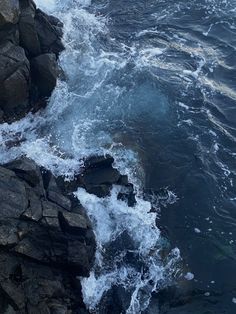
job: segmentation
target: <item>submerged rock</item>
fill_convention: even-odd
[[[61,40],[62,36],[62,23],[56,18],[49,16],[36,8],[36,6],[32,0],[12,0],[8,1],[2,0],[0,4],[0,122],[3,121],[11,122],[21,118],[31,110],[34,111],[44,107],[47,99],[51,94],[56,85],[57,79],[59,72],[57,61],[59,54],[64,48]]]
[[[96,246],[95,239],[90,222],[84,210],[76,199],[70,198],[62,193],[51,173],[39,168],[33,161],[23,158],[0,167],[0,201],[1,205],[0,226],[0,303],[1,313],[71,313],[76,313],[84,308],[79,283],[75,276],[88,276],[93,263]]]
[[[70,182],[66,182],[61,178],[57,179],[58,184],[65,190],[73,192],[78,186],[84,188],[88,193],[93,194],[101,198],[109,196],[113,185],[117,185],[120,186],[120,192],[117,197],[118,199],[126,202],[128,206],[132,207],[136,204],[136,200],[135,195],[134,188],[133,184],[129,183],[127,175],[122,175],[118,170],[113,167],[114,158],[108,154],[104,156],[94,156],[89,158],[85,160],[83,169],[79,174],[75,175],[75,179]]]

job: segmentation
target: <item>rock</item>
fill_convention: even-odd
[[[118,200],[126,201],[127,205],[130,207],[131,207],[135,206],[136,202],[136,200],[133,186],[132,184],[128,184],[124,186],[123,186],[120,192],[117,197]]]
[[[120,175],[119,171],[113,168],[105,168],[103,169],[95,169],[92,171],[91,172],[89,171],[84,172],[81,176],[81,180],[85,187],[90,187],[88,186],[94,185],[96,186],[105,184],[107,185],[111,185],[117,183],[119,179]]]
[[[62,34],[62,25],[57,19],[50,17],[43,12],[41,10],[37,9],[35,18],[36,28],[41,47],[42,52],[45,53],[53,53],[58,57],[59,53],[64,50],[64,47],[61,40]]]
[[[0,168],[0,193],[1,215],[1,219],[7,218],[11,217],[16,219],[20,217],[22,213],[27,209],[28,203],[26,192],[25,184],[19,180],[14,173],[3,168]]]
[[[62,31],[63,24],[55,17],[47,15],[40,10],[37,10],[33,0],[1,0],[0,7],[0,110],[0,122],[12,122],[23,117],[30,111],[34,112],[44,107],[47,103],[45,97],[49,97],[56,85],[57,77],[59,73],[56,59],[64,48],[61,39],[63,34]]]
[[[7,168],[15,172],[16,175],[20,178],[27,182],[30,186],[34,187],[42,183],[40,170],[39,168],[33,161],[26,158],[22,158],[19,160],[15,160],[5,165],[6,167]]]
[[[85,169],[99,168],[100,169],[107,168],[111,167],[114,161],[114,159],[113,157],[109,155],[104,155],[106,156],[93,156],[88,158],[84,161],[84,165]]]
[[[17,0],[1,0],[0,5],[0,27],[1,27],[6,24],[15,24],[18,22],[20,11],[19,5],[19,1]]]
[[[104,156],[95,156],[90,158],[84,162],[84,170],[78,177],[81,186],[85,188],[87,192],[97,195],[99,197],[104,197],[109,195],[112,185],[113,184],[117,184],[121,176],[118,170],[113,168],[112,165],[114,161],[113,157],[108,155]]]
[[[47,195],[49,200],[55,203],[61,207],[69,211],[71,210],[71,200],[67,197],[64,196],[61,192],[56,183],[56,181],[54,177],[51,177],[49,180],[47,188]]]
[[[91,228],[91,226],[88,221],[88,219],[86,219],[80,214],[71,213],[67,212],[59,212],[59,220],[62,227],[64,231],[73,234],[82,234],[80,235],[86,234],[87,230]]]
[[[10,42],[18,46],[19,44],[19,30],[18,25],[5,24],[7,25],[0,27],[0,45],[5,44],[8,42]]]
[[[49,97],[51,94],[56,85],[59,71],[56,59],[56,55],[52,53],[48,53],[39,56],[31,60],[31,68],[32,78],[34,82],[34,83],[37,87],[40,95],[44,97]]]
[[[35,19],[35,8],[32,6],[23,6],[25,7],[21,7],[21,13],[19,23],[20,41],[20,45],[25,49],[27,53],[30,57],[34,57],[39,55],[42,53],[39,39],[36,28]]]
[[[17,313],[32,313],[68,313],[83,308],[81,290],[73,286],[77,276],[88,276],[94,260],[96,246],[93,232],[88,217],[77,200],[69,198],[61,192],[53,175],[42,170],[33,162],[25,158],[11,162],[0,168],[0,264],[0,303],[1,313],[9,313],[13,310]],[[59,198],[48,197],[53,190]],[[45,172],[48,176],[48,183],[45,177]],[[60,205],[59,199],[63,200]]]
[[[0,88],[1,92],[0,97],[0,107],[7,119],[12,119],[12,120],[18,116],[22,116],[25,111],[28,110],[29,103],[30,81],[30,76],[29,63],[22,48],[14,45],[9,42],[5,45],[0,45]]]

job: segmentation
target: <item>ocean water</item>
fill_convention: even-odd
[[[11,125],[0,125],[0,162],[5,162],[24,154],[52,171],[56,175],[64,175],[68,180],[80,169],[83,159],[90,155],[109,153],[115,157],[115,165],[123,174],[128,174],[137,191],[137,206],[130,208],[115,198],[120,188],[114,187],[110,197],[101,200],[80,188],[75,194],[87,210],[93,224],[97,242],[96,262],[89,278],[82,280],[84,302],[92,313],[116,313],[225,314],[236,313],[236,136],[236,0],[168,0],[93,0],[36,0],[39,7],[59,17],[64,23],[64,41],[66,49],[60,57],[60,63],[65,75],[65,80],[60,80],[45,110],[35,115],[31,115]],[[165,309],[159,300],[158,292],[169,286],[176,286],[180,302],[165,298]]]

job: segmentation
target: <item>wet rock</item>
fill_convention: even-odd
[[[47,53],[34,58],[31,61],[31,72],[33,81],[38,90],[39,94],[44,97],[49,97],[54,89],[55,88],[59,71],[56,59],[56,55],[52,53]]]
[[[22,158],[19,160],[14,160],[14,161],[7,164],[6,167],[11,170],[14,171],[17,176],[27,182],[30,186],[34,187],[42,183],[40,170],[36,164],[30,160],[26,158]]]
[[[88,276],[93,263],[96,248],[94,235],[88,217],[76,199],[70,199],[60,191],[54,178],[50,173],[48,184],[45,184],[41,169],[28,159],[22,158],[0,168],[0,251],[0,307],[3,314],[13,310],[17,313],[24,313],[26,308],[28,313],[68,313],[82,306],[82,298],[74,284],[77,276]],[[61,207],[55,195],[64,201]],[[50,192],[54,191],[56,194],[49,199]]]
[[[20,47],[14,45],[9,42],[5,45],[0,45],[0,91],[1,89],[0,98],[0,107],[6,117],[10,119],[14,119],[17,115],[22,116],[23,111],[28,110],[29,93],[30,91],[29,85],[30,83],[30,74],[29,63],[26,57],[24,50]]]
[[[5,44],[8,42],[10,42],[18,46],[19,44],[19,29],[18,25],[15,25],[7,24],[1,27],[0,25],[0,45]]]
[[[117,183],[119,179],[120,175],[119,171],[113,168],[109,168],[99,169],[96,168],[91,171],[88,171],[84,172],[81,176],[81,181],[84,186],[89,188],[90,186],[107,185],[111,185]]]
[[[23,117],[30,111],[34,112],[44,107],[47,103],[45,98],[50,96],[56,84],[58,74],[57,59],[60,53],[64,48],[61,41],[63,24],[55,17],[49,16],[38,10],[32,0],[2,0],[0,4],[0,107],[1,114],[0,121],[12,122]]]
[[[89,158],[86,159],[84,163],[84,167],[87,169],[99,168],[100,169],[107,168],[111,167],[114,161],[114,159],[113,157],[109,155],[104,155],[106,156],[93,156]]]
[[[65,212],[59,212],[59,219],[62,227],[65,232],[68,232],[72,234],[85,234],[90,227],[91,227],[89,223],[88,224],[88,219],[84,219],[86,218],[82,215],[73,213]]]
[[[119,200],[125,201],[129,207],[131,207],[135,206],[136,202],[136,200],[133,185],[128,183],[129,184],[124,185],[118,195],[117,198]]]
[[[37,9],[35,19],[36,28],[41,47],[42,53],[53,53],[57,56],[58,56],[60,52],[64,49],[64,47],[61,40],[62,34],[62,23],[60,23],[58,19],[51,17],[47,15],[43,12],[41,10]]]
[[[18,22],[20,11],[19,5],[19,1],[17,0],[1,0],[0,5],[0,27],[1,27],[6,24],[15,24]]]
[[[35,21],[35,12],[36,10],[34,6],[25,6],[21,5],[21,13],[19,22],[20,42],[21,46],[26,50],[28,56],[37,56],[41,54],[42,53],[39,39],[36,28]]]

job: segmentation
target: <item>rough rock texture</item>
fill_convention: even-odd
[[[63,49],[63,45],[61,41],[63,24],[57,18],[49,16],[38,9],[32,0],[1,0],[0,5],[0,122],[6,121],[11,122],[23,117],[30,110],[35,111],[45,106],[48,98],[51,94],[56,85],[57,79],[59,72],[57,61],[59,54]]]
[[[1,0],[0,7],[0,26],[3,26],[7,24],[15,24],[18,22],[19,18],[19,4],[18,0]]]
[[[39,94],[46,97],[49,97],[55,87],[57,80],[58,72],[58,68],[56,59],[56,55],[51,53],[46,53],[48,54],[43,54],[32,59],[31,62],[31,69],[32,77],[34,84],[37,84]]]
[[[0,225],[0,308],[2,313],[81,313],[85,311],[82,300],[80,283],[76,276],[87,276],[93,263],[95,251],[95,238],[88,218],[84,210],[76,199],[64,195],[61,191],[51,173],[40,168],[33,162],[27,159],[22,159],[15,161],[0,168],[0,202],[1,206]]]

